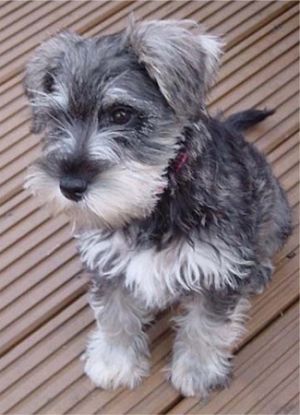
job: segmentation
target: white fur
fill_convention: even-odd
[[[61,89],[56,91],[51,95],[52,97],[56,102],[59,106],[66,109],[68,106],[68,97],[65,93],[64,90]]]
[[[222,54],[222,49],[224,45],[223,41],[219,37],[211,35],[205,34],[199,35],[199,40],[203,49],[205,53],[205,64],[206,68],[207,86],[209,86],[213,83],[218,67],[220,58]]]
[[[60,191],[59,184],[55,179],[50,176],[42,169],[37,165],[33,165],[28,169],[28,173],[24,184],[24,188],[28,190],[33,194],[39,198],[41,202],[49,204],[52,208],[55,213],[58,213],[64,210],[68,210],[72,204],[69,200],[64,197]]]
[[[85,372],[95,385],[104,389],[115,389],[119,387],[126,387],[133,388],[141,382],[142,378],[148,375],[149,371],[149,362],[144,356],[136,352],[135,348],[129,343],[112,339],[99,329],[91,335],[84,357],[85,361]]]
[[[213,286],[217,289],[224,287],[226,284],[233,285],[231,273],[241,277],[237,272],[237,266],[240,262],[238,258],[224,247],[221,251],[221,255],[216,255],[215,250],[209,243],[195,241],[193,246],[189,245],[186,241],[180,241],[170,245],[169,247],[161,251],[156,251],[153,247],[131,255],[131,259],[127,266],[125,285],[133,291],[136,297],[141,298],[148,306],[165,307],[171,298],[176,299],[179,291],[183,288],[188,291],[201,291],[202,286],[208,288]],[[216,240],[214,243],[216,247],[221,248],[221,244]]]
[[[98,275],[104,278],[111,278],[119,276],[126,268],[130,259],[130,248],[126,240],[120,231],[114,232],[111,237],[107,237],[107,232],[93,231],[89,231],[77,236],[80,238],[80,245],[79,247],[81,255],[81,259],[87,266],[90,270],[97,271]],[[115,261],[112,260],[115,256]]]
[[[113,132],[109,130],[103,130],[100,132],[95,130],[91,135],[87,143],[88,151],[89,156],[93,159],[101,161],[102,160],[116,164],[120,163],[121,159],[119,152],[119,147],[117,143],[118,137],[119,136],[118,132]]]
[[[168,304],[176,300],[182,288],[188,291],[196,291],[201,292],[202,288],[208,288],[212,287],[219,289],[227,285],[233,285],[232,274],[238,278],[244,277],[238,271],[238,264],[250,265],[231,252],[218,240],[204,242],[194,241],[194,246],[189,245],[186,241],[177,241],[162,251],[157,251],[153,248],[139,250],[127,240],[122,232],[115,232],[109,238],[106,233],[95,232],[86,232],[80,236],[80,244],[81,258],[89,268],[98,272],[99,278],[115,278],[125,274],[124,285],[149,308],[163,308]],[[213,246],[218,248],[219,256]]]
[[[179,390],[184,396],[194,396],[200,394],[202,398],[207,396],[211,389],[219,385],[224,386],[228,383],[228,377],[231,369],[230,362],[231,353],[230,349],[241,336],[244,332],[243,324],[246,312],[249,308],[249,302],[244,299],[240,300],[231,314],[224,316],[223,320],[216,318],[207,312],[205,308],[205,303],[201,301],[201,297],[198,297],[194,300],[186,305],[186,314],[176,319],[178,330],[174,346],[173,357],[171,367],[171,380],[175,388]]]
[[[159,166],[149,166],[136,162],[132,162],[116,166],[104,171],[95,184],[90,186],[89,190],[85,198],[86,205],[100,220],[105,226],[114,228],[119,227],[127,223],[136,218],[142,218],[148,216],[153,209],[157,201],[157,197],[164,189],[166,185],[166,180],[163,176],[163,168]]]
[[[97,289],[94,297],[92,293],[90,302],[95,314],[98,328],[92,335],[89,340],[84,358],[86,359],[85,368],[85,372],[96,385],[105,389],[112,388],[114,389],[120,386],[135,387],[149,371],[149,364],[148,360],[149,354],[147,336],[143,331],[143,324],[148,323],[152,316],[136,303],[125,291],[120,288],[112,288],[106,292],[105,296],[97,298]]]

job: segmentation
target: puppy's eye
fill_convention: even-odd
[[[115,108],[111,113],[111,121],[116,124],[120,125],[124,125],[128,123],[131,120],[132,116],[133,115],[131,110],[127,108]]]

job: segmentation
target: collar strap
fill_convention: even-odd
[[[188,155],[186,151],[185,150],[180,152],[179,153],[174,161],[173,169],[176,174],[180,171],[183,166],[184,166],[188,159]]]

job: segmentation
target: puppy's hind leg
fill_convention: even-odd
[[[204,295],[194,295],[186,298],[183,304],[184,314],[176,319],[177,327],[177,333],[173,350],[173,356],[171,366],[171,381],[176,389],[186,396],[200,395],[204,399],[208,394],[213,388],[226,386],[230,380],[231,366],[230,360],[231,356],[231,348],[243,332],[243,322],[245,314],[249,307],[248,301],[236,294],[224,295],[209,291]]]
[[[95,313],[97,325],[97,329],[91,336],[88,343],[85,355],[85,372],[96,385],[105,389],[115,389],[121,386],[132,388],[139,384],[143,377],[147,375],[149,371],[149,365],[148,361],[149,353],[146,334],[142,331],[142,325],[150,320],[149,315],[138,305],[124,288],[116,286],[115,288],[110,282],[101,284],[101,289],[96,287],[92,290],[90,303]]]

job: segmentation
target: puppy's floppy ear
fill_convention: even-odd
[[[165,21],[131,22],[130,26],[126,33],[128,41],[137,56],[140,63],[144,65],[150,77],[156,81],[162,93],[169,104],[179,116],[197,117],[204,104],[205,94],[212,83],[215,77],[221,52],[222,42],[216,37],[202,33],[194,34],[186,28],[192,25],[199,33],[199,28],[195,22],[185,20],[181,21]]]
[[[39,133],[43,131],[47,124],[47,106],[53,99],[53,95],[58,91],[58,85],[56,85],[56,76],[62,61],[66,56],[67,51],[74,46],[75,42],[82,39],[75,34],[68,32],[63,32],[42,43],[36,50],[26,67],[23,85],[27,96],[32,107],[32,124],[31,131],[34,133]]]

